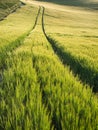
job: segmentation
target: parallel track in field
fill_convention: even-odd
[[[9,52],[10,50],[13,54],[13,51],[17,48],[22,44],[24,43],[24,39],[25,41],[27,37],[28,38],[31,33],[33,33],[33,30],[37,28],[36,27],[38,23],[39,18],[41,18],[41,25],[39,26],[42,26],[42,31],[44,36],[47,40],[50,45],[52,46],[52,50],[54,51],[54,56],[56,54],[59,58],[60,63],[62,61],[62,65],[65,65],[64,61],[61,60],[64,59],[58,55],[61,54],[61,53],[59,49],[55,44],[55,41],[54,43],[52,38],[51,40],[50,38],[47,34],[45,30],[44,18],[45,8],[43,7],[39,7],[39,8],[35,21],[33,28],[28,32],[30,33],[27,33],[25,37],[21,40],[20,39],[21,44],[20,44],[14,48],[13,49],[11,48],[7,51]],[[61,123],[59,124],[59,121],[56,119],[54,121],[54,116],[56,115],[52,115],[51,127],[52,127],[56,130],[62,130]],[[48,105],[49,100],[47,96],[46,102],[47,100],[46,104],[47,103],[46,105],[44,101],[42,101],[42,103],[47,109]],[[41,88],[42,98],[44,98],[43,95],[44,97],[43,92],[44,90],[40,87]],[[36,72],[37,76],[38,79],[38,75],[39,71],[38,73],[35,67],[34,68]],[[3,79],[3,78],[1,75],[0,78],[1,82]],[[48,109],[48,112],[51,113],[51,109]],[[59,127],[58,129],[57,124],[58,122],[59,126]],[[40,82],[39,85],[41,86]],[[39,17],[40,16],[42,17]]]

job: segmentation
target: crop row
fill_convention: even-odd
[[[12,54],[7,61],[7,68],[4,72],[4,79],[0,85],[0,129],[3,130],[9,130],[7,129],[14,130],[29,130],[33,129],[33,130],[37,129],[36,130],[42,129],[40,130],[48,130],[50,126],[50,124],[46,110],[42,104],[42,96],[40,90],[39,84],[37,82],[35,70],[36,69],[32,68],[32,60],[31,56],[27,53],[21,53],[12,57]]]
[[[59,21],[59,20],[55,13],[51,18],[51,22],[50,20],[51,12],[52,11],[46,10],[45,17],[45,28],[47,33],[47,37],[52,46],[54,50],[57,54],[63,63],[69,65],[74,74],[79,76],[79,77],[84,83],[89,84],[92,88],[94,92],[97,92],[98,90],[98,57],[97,59],[98,53],[98,45],[97,47],[98,38],[96,34],[97,33],[97,29],[96,31],[97,25],[98,26],[96,22],[95,23],[94,22],[93,20],[96,15],[94,13],[92,19],[91,23],[88,24],[84,32],[83,33],[84,25],[84,20],[86,21],[88,19],[82,16],[83,11],[81,14],[77,14],[71,16],[65,13],[65,15],[63,14],[65,16],[60,16],[62,21]],[[91,34],[89,34],[91,30],[89,29],[92,23],[96,24],[96,27],[96,28],[94,27],[93,32],[95,29],[95,33],[91,32]],[[64,22],[70,20],[70,16],[73,19],[74,22],[69,23],[65,23],[64,28],[61,26],[61,23],[64,24]],[[78,21],[78,19],[76,19],[76,16],[80,17],[80,19],[81,21],[76,23],[77,25],[74,23],[75,21]],[[57,33],[55,33],[57,30],[58,27],[59,32]],[[79,28],[81,32],[77,29],[77,26],[79,26],[78,28]],[[50,21],[51,25],[49,27],[49,23]],[[52,33],[52,30],[54,30],[54,33]],[[91,15],[92,17],[92,14],[88,13]],[[82,34],[85,33],[85,35]],[[84,13],[83,15],[85,16]],[[72,24],[73,23],[73,26],[72,25]],[[67,29],[65,30],[63,29]],[[69,31],[70,30],[72,31]],[[66,32],[67,31],[69,32]],[[76,32],[73,32],[74,31]]]
[[[36,8],[30,7],[31,6],[27,6],[25,7],[24,7],[17,12],[11,16],[9,16],[7,21],[5,22],[6,21],[1,22],[1,29],[2,31],[0,33],[1,33],[0,40],[0,44],[1,42],[0,47],[1,45],[0,50],[0,77],[1,79],[2,72],[6,67],[6,58],[10,56],[8,55],[19,46],[22,44],[23,44],[24,39],[29,35],[31,31],[35,28],[37,20],[39,14],[40,8],[39,9],[39,10]],[[28,14],[31,10],[32,12],[32,14],[28,16]],[[37,9],[38,10],[38,14],[35,13],[35,10],[37,13]],[[25,17],[25,19],[28,19],[24,22],[23,22]],[[5,32],[6,28],[7,30],[5,34]],[[6,27],[5,29],[5,25],[6,23]],[[28,10],[28,7],[30,8]],[[14,18],[15,16],[16,18],[16,19]],[[12,31],[11,32],[11,33],[8,32]],[[12,20],[11,22],[9,21]],[[10,25],[13,24],[12,26]],[[24,27],[26,28],[25,30]],[[28,25],[29,23],[29,27]],[[28,26],[26,27],[24,26]]]
[[[92,91],[89,87],[82,84],[77,78],[73,76],[68,67],[63,65],[53,50],[51,44],[47,41],[44,26],[44,8],[41,7],[37,20],[36,24],[36,28],[24,39],[23,44],[16,49],[12,51],[7,59],[6,57],[6,71],[4,69],[3,80],[0,84],[0,128],[6,130],[10,129],[13,130],[48,130],[52,129],[63,130],[98,130],[98,101],[96,97],[92,92]]]
[[[11,52],[5,60],[6,66],[6,70],[4,70],[3,75],[3,80],[0,84],[0,98],[1,96],[0,105],[0,129],[9,130],[7,129],[16,130],[28,130],[32,129],[37,130],[39,129],[46,130],[50,129],[50,123],[47,112],[47,108],[46,110],[42,103],[42,95],[40,91],[40,87],[37,81],[37,78],[36,73],[34,68],[32,68],[32,56],[29,49],[29,52],[26,52],[25,49],[25,42],[28,38],[30,36],[30,32],[27,37],[24,40],[21,46],[19,48],[19,46]],[[23,51],[19,53],[18,51],[23,45]],[[39,8],[38,14],[36,18],[38,18],[40,11],[40,9]],[[37,20],[34,22],[37,23]],[[35,26],[35,24],[34,23],[34,28]]]

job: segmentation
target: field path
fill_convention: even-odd
[[[4,124],[2,120],[1,128],[6,128],[7,121],[9,124],[8,128],[14,129],[18,128],[25,129],[52,130],[61,130],[65,129],[71,130],[71,128],[76,129],[83,129],[87,128],[87,129],[91,128],[95,130],[97,127],[97,100],[92,94],[91,90],[87,89],[79,82],[77,80],[67,67],[63,67],[67,64],[63,63],[61,58],[58,57],[57,51],[55,47],[53,47],[52,39],[48,35],[45,30],[44,18],[45,14],[45,6],[40,6],[37,14],[35,18],[35,23],[33,23],[33,26],[30,31],[26,33],[22,40],[20,39],[21,43],[14,47],[10,46],[10,50],[8,50],[11,54],[5,57],[4,61],[8,60],[8,67],[4,74],[6,80],[3,80],[1,90],[1,99],[5,100],[7,101],[1,104],[2,119],[6,119]],[[13,122],[8,122],[10,118]],[[4,113],[6,109],[8,112]],[[1,79],[3,77],[0,77],[0,81]],[[9,102],[14,102],[12,103]],[[10,108],[11,105],[11,110]]]
[[[75,77],[76,76],[78,75],[80,81],[81,81],[85,84],[87,84],[93,88],[93,92],[97,92],[98,91],[98,87],[97,87],[98,85],[97,80],[96,80],[98,75],[95,71],[93,73],[93,70],[89,70],[89,68],[87,67],[84,68],[84,66],[82,66],[80,62],[73,57],[73,56],[66,52],[63,52],[61,48],[60,48],[56,45],[56,41],[48,36],[48,35],[45,30],[44,18],[45,8],[49,8],[56,9],[57,9],[57,7],[55,8],[55,5],[54,8],[51,7],[53,6],[46,5],[48,4],[41,2],[43,3],[39,2],[32,2],[28,1],[31,3],[36,5],[40,5],[41,6],[43,10],[42,11],[42,23],[41,21],[42,26],[42,30],[46,38],[52,47],[52,48],[54,52],[57,56],[64,66],[67,65],[69,66],[72,71]],[[95,77],[94,78],[94,83],[92,83],[92,82],[88,80],[88,77],[88,75],[94,75],[96,73]],[[74,70],[74,66],[73,68],[74,65],[78,68],[82,70],[82,75],[80,71],[79,72]],[[86,71],[87,73],[86,72],[87,77],[86,75],[87,78],[83,78],[85,77],[84,75]],[[69,63],[68,65],[68,62],[69,60],[72,61],[72,64]],[[90,78],[91,78],[93,77],[89,77]],[[45,6],[42,6],[43,5]],[[65,58],[66,57],[68,58]]]

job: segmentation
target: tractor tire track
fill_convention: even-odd
[[[54,39],[47,35],[46,30],[45,32],[44,22],[44,18],[45,8],[43,7],[42,23],[42,26],[43,32],[46,38],[51,45],[56,55],[57,55],[64,66],[67,65],[69,66],[72,71],[75,77],[77,74],[79,78],[84,84],[87,84],[92,88],[93,92],[96,92],[94,93],[98,92],[98,72],[93,70],[92,68],[85,66],[84,67],[82,62],[84,61],[78,61],[80,60],[76,58],[69,52],[64,51],[61,47],[57,45],[57,43]]]
[[[35,62],[33,58],[32,60],[33,64],[33,68],[34,68],[36,73],[38,82],[40,87],[40,91],[42,95],[42,103],[45,108],[46,108],[48,116],[50,117],[48,118],[52,120],[51,123],[50,130],[55,130],[53,129],[58,130],[56,126],[56,123],[59,121],[55,120],[57,121],[54,121],[54,116],[53,114],[51,118],[51,110],[48,108],[50,107],[48,102],[48,98],[44,99],[45,98],[44,95],[45,97],[44,93],[45,93],[42,87],[41,86],[41,82],[39,80],[39,73],[35,65],[34,64]],[[41,25],[40,25],[42,28],[42,32],[41,32],[45,38],[46,39],[44,27],[42,23],[43,23],[42,20],[43,22],[43,17],[44,7],[41,6],[40,8],[40,12],[39,16],[40,14]],[[39,18],[39,17],[38,16],[38,18]],[[36,23],[37,23],[37,22],[36,21]],[[44,31],[43,32],[43,30],[44,30]],[[41,69],[41,68],[40,67],[40,69]]]
[[[6,60],[9,56],[9,52],[11,57],[11,55],[16,48],[17,48],[24,43],[25,40],[35,28],[37,24],[38,19],[41,9],[40,5],[38,11],[36,18],[35,17],[35,22],[33,26],[28,33],[24,35],[19,37],[13,42],[12,42],[6,46],[3,47],[0,51],[0,82],[4,81],[3,80],[3,73],[6,68],[7,68],[6,65]]]
[[[39,5],[39,8],[35,21],[33,28],[31,30],[27,35],[28,37],[31,33],[35,28],[36,27],[39,15],[40,15],[41,7]]]
[[[47,111],[49,115],[49,118],[51,118],[51,126],[50,130],[52,129],[55,130],[53,129],[58,130],[59,130],[60,127],[60,129],[62,130],[61,125],[61,124],[57,119],[55,114],[53,113],[51,113],[51,107],[48,102],[48,98],[45,99],[44,95],[45,97],[45,92],[41,86],[41,84],[39,81],[40,89],[40,90],[42,94],[42,102],[43,106],[49,111]],[[43,16],[41,18],[41,22],[42,30],[43,34],[48,41],[47,37],[46,32],[45,34],[44,23],[44,13],[45,9],[42,5],[41,8],[41,14],[39,14]],[[39,80],[39,72],[38,72],[36,67],[33,65],[33,66],[35,69],[37,76],[38,82]],[[50,43],[49,40],[48,42]],[[57,127],[57,123],[58,125]],[[59,126],[59,127],[58,129],[58,126]],[[33,60],[33,62],[34,62],[34,61]],[[51,116],[51,114],[52,114],[52,115]]]

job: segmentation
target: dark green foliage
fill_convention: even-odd
[[[6,17],[11,13],[15,12],[17,8],[19,8],[21,4],[20,4],[19,0],[0,0],[0,21],[4,19]]]
[[[18,2],[20,1],[18,0],[0,0],[0,8],[4,9],[12,7],[12,6]]]

